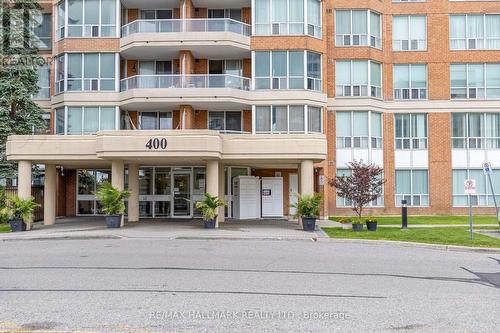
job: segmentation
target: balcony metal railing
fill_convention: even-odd
[[[228,18],[222,19],[170,19],[148,20],[137,20],[127,24],[122,27],[122,38],[137,33],[167,33],[174,32],[178,33],[183,32],[231,32],[246,36],[251,36],[251,28],[248,24]]]
[[[241,90],[250,90],[250,86],[251,82],[249,78],[228,74],[207,74],[203,75],[139,75],[120,80],[120,91],[126,91],[132,89],[174,88],[229,88]]]

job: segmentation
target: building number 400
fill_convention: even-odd
[[[167,139],[163,138],[159,139],[160,138],[152,138],[146,143],[145,147],[149,149],[149,150],[156,149],[154,150],[161,149],[166,149],[167,147]]]

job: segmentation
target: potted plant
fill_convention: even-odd
[[[36,203],[33,197],[27,199],[23,199],[17,196],[9,196],[7,200],[7,204],[2,210],[1,215],[6,216],[10,225],[12,232],[16,232],[25,231],[29,228],[32,218],[34,212],[36,208],[40,207],[40,205]]]
[[[376,231],[377,229],[377,222],[378,222],[376,218],[372,216],[369,217],[365,219],[365,220],[368,231]]]
[[[211,229],[215,228],[218,214],[217,213],[217,209],[220,207],[226,207],[227,205],[225,201],[215,196],[209,195],[211,194],[204,192],[204,200],[196,202],[196,208],[201,210],[203,218],[204,224],[205,229]]]
[[[338,222],[341,223],[342,227],[342,229],[351,229],[352,227],[352,219],[348,217],[342,217],[344,218],[340,218]]]
[[[124,199],[130,197],[130,192],[127,190],[119,190],[115,188],[108,182],[103,182],[95,194],[96,198],[101,202],[102,206],[102,210],[106,216],[106,224],[108,228],[120,228],[123,215],[125,211],[125,206]]]
[[[361,231],[363,230],[363,226],[364,226],[361,220],[359,219],[354,219],[352,223],[352,230],[356,232]]]
[[[315,229],[316,220],[320,214],[320,206],[322,199],[322,195],[318,193],[313,195],[298,195],[298,199],[296,203],[292,205],[296,210],[295,216],[300,218],[302,222],[303,230],[308,231],[314,231]]]

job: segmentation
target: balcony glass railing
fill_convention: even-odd
[[[126,91],[132,89],[170,88],[229,88],[243,90],[250,90],[250,78],[227,74],[211,74],[209,75],[140,75],[134,76],[124,79],[122,79],[120,83],[121,91]]]
[[[122,38],[137,33],[167,33],[174,32],[178,33],[183,32],[231,32],[246,36],[251,36],[251,29],[250,25],[228,18],[223,19],[171,19],[149,20],[137,20],[127,24],[122,27]]]

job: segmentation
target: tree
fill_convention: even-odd
[[[336,176],[335,179],[329,180],[329,185],[336,188],[338,197],[339,196],[352,201],[353,205],[352,210],[356,213],[359,223],[361,223],[363,209],[366,205],[380,197],[382,194],[385,181],[382,168],[373,164],[367,164],[362,161],[364,160],[357,161],[355,160],[347,164],[347,165],[351,171],[351,176]]]
[[[45,125],[43,118],[43,111],[31,98],[39,92],[37,68],[44,63],[44,59],[38,55],[37,43],[32,28],[40,12],[40,6],[37,0],[3,0],[0,6],[0,15],[2,22],[0,53],[1,58],[0,67],[0,179],[15,176],[17,172],[17,164],[6,160],[6,142],[9,135],[23,135],[32,134],[33,130],[43,129]]]

